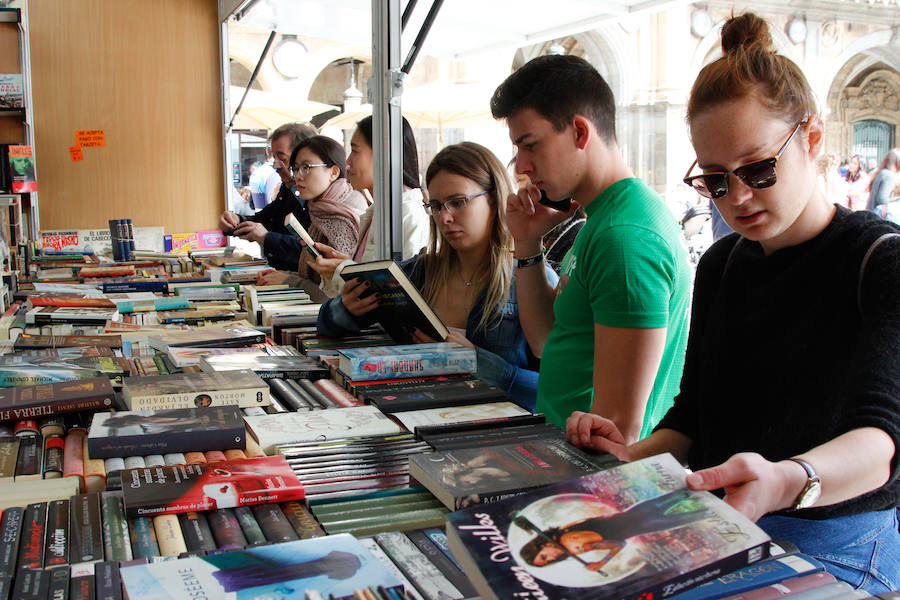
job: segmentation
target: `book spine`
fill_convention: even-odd
[[[161,555],[176,557],[187,551],[185,540],[181,531],[177,516],[173,514],[167,514],[153,517],[153,526],[156,533],[157,542],[159,546]]]
[[[324,393],[340,407],[350,407],[363,405],[364,403],[329,379],[318,379],[313,384]]]
[[[254,515],[254,511],[248,506],[234,507],[234,513],[241,527],[243,533],[248,542],[249,546],[263,545],[267,543],[267,539]]]
[[[11,480],[15,477],[16,466],[18,459],[18,451],[20,443],[19,439],[10,435],[5,435],[0,438],[0,480],[6,479]]]
[[[204,453],[201,451],[190,451],[184,453],[185,459],[185,464],[206,464],[206,459]]]
[[[118,219],[109,219],[108,222],[113,259],[116,262],[121,262],[123,259],[119,237]]]
[[[96,562],[104,559],[103,551],[104,551],[102,524],[100,506],[100,496],[96,493],[74,495],[70,500],[71,515],[70,520],[71,533],[70,560],[71,564]]]
[[[23,569],[41,569],[43,565],[44,536],[46,528],[47,503],[43,502],[29,504],[26,508],[24,513],[18,560],[16,568],[17,572]]]
[[[293,411],[306,411],[312,408],[309,402],[299,394],[283,379],[274,378],[267,381],[272,395],[288,407]]]
[[[95,564],[95,596],[96,600],[122,600],[123,596],[121,577],[118,563],[110,561],[106,561]]]
[[[151,519],[147,517],[138,517],[128,520],[129,526],[129,532],[132,545],[132,552],[135,559],[148,558],[156,556],[160,556],[160,549],[157,542],[154,528]]]
[[[642,594],[623,595],[623,600],[641,600],[645,598],[647,592],[652,593],[654,597],[663,598],[669,598],[683,591],[722,575],[745,567],[750,564],[768,557],[770,543],[766,542],[714,562],[697,571],[692,571],[671,578],[664,582],[656,584]]]
[[[149,454],[144,457],[145,464],[147,468],[161,466],[165,466],[165,461],[164,457],[160,454]]]
[[[281,503],[281,509],[287,519],[300,539],[306,539],[325,536],[326,534],[314,516],[302,503],[295,501]]]
[[[217,548],[245,548],[247,545],[247,541],[241,529],[239,522],[231,509],[216,509],[207,512],[206,514]]]
[[[145,468],[146,466],[146,462],[143,456],[129,456],[124,458],[124,466],[126,470]]]
[[[478,593],[468,580],[467,576],[449,559],[442,552],[422,530],[408,531],[406,535],[427,558],[447,579],[454,586],[462,593],[464,598],[478,597]]]
[[[94,563],[82,563],[84,564],[73,565],[70,569],[70,577],[69,600],[94,600],[96,596]]]
[[[16,480],[41,478],[42,456],[42,441],[39,435],[27,435],[20,437],[15,477]]]
[[[426,375],[434,375],[472,373],[476,371],[475,351],[466,349],[461,351],[451,350],[444,352],[422,352],[405,355],[386,355],[350,356],[345,371],[353,381],[360,381],[407,377],[418,377]]]
[[[262,449],[258,442],[250,435],[245,436],[246,441],[246,445],[245,452],[248,458],[255,458],[267,456]]]
[[[48,587],[48,592],[46,596],[47,600],[68,600],[69,596],[70,574],[69,566],[65,566],[51,570],[50,575],[50,579]],[[1,594],[0,599],[6,600]]]
[[[314,383],[306,379],[302,379],[295,382],[323,408],[338,408],[340,405],[314,385]]]
[[[193,511],[192,512],[180,513],[177,515],[184,539],[189,552],[201,553],[216,548],[216,544],[205,513]]]
[[[83,439],[83,463],[85,487],[85,492],[100,492],[105,489],[106,479],[106,473],[103,459],[93,457],[90,453],[88,447],[86,435]]]
[[[277,503],[268,503],[266,504],[258,504],[251,507],[252,512],[265,535],[265,538],[271,543],[277,543],[289,541],[298,540],[299,537]]]
[[[774,584],[749,590],[734,596],[736,600],[773,600],[787,596],[791,596],[836,583],[837,579],[833,575],[823,572],[819,572],[784,580]]]
[[[51,568],[67,566],[69,561],[69,529],[70,512],[68,499],[50,501],[48,505],[44,551],[44,568]]]
[[[101,493],[101,513],[103,525],[103,534],[105,557],[112,561],[127,561],[133,559],[128,523],[125,517],[124,506],[121,492],[106,491]]]
[[[243,460],[248,458],[244,450],[237,448],[233,449],[225,450],[224,453],[225,458],[229,461],[236,460]]]
[[[166,466],[170,466],[183,465],[188,464],[184,454],[181,452],[171,452],[163,455],[164,460]]]
[[[10,507],[3,510],[2,519],[0,523],[0,589],[5,589],[8,596],[9,586],[14,576],[18,562],[18,555],[22,530],[24,509],[20,507]],[[5,600],[4,596],[0,593],[0,599]],[[6,586],[2,585],[5,580]]]
[[[81,482],[80,487],[84,488],[83,482],[84,474],[83,439],[86,435],[84,429],[79,428],[75,429],[71,429],[66,436],[64,443],[63,477],[78,477]]]
[[[223,462],[227,460],[226,456],[222,451],[218,450],[209,450],[204,453],[207,463]]]
[[[396,532],[375,535],[375,540],[419,591],[426,600],[440,600],[448,596],[452,598],[463,598],[462,594],[430,563],[404,534]]]
[[[197,397],[202,394],[197,392],[136,396],[132,392],[123,396],[128,410],[154,410],[197,407]],[[209,406],[236,406],[240,408],[252,406],[266,406],[269,402],[269,387],[264,385],[260,388],[249,388],[213,391],[205,392],[201,395],[209,396]],[[124,388],[128,389],[127,381]],[[160,374],[167,374],[161,370]]]
[[[39,569],[26,568],[17,573],[13,597],[16,600],[44,600],[49,583],[50,572]]]
[[[402,531],[440,526],[444,523],[448,511],[443,508],[432,508],[395,515],[384,515],[376,516],[366,519],[329,523],[323,523],[323,527],[329,535],[340,533],[352,533],[358,536],[378,534],[387,531]]]
[[[47,400],[32,406],[0,409],[0,421],[16,421],[21,419],[41,417],[49,415],[86,411],[108,410],[114,403],[114,395],[110,393],[101,397],[80,399],[62,400]]]
[[[46,438],[44,444],[42,471],[44,479],[52,479],[62,477],[63,473],[64,453],[65,442],[63,437],[59,435],[53,435]]]

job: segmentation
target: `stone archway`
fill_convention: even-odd
[[[900,72],[880,62],[876,62],[870,57],[858,56],[847,62],[834,79],[828,94],[828,106],[830,110],[826,123],[826,147],[845,157],[852,154],[854,123],[874,119],[893,126],[896,140],[900,129]]]

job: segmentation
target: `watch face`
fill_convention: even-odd
[[[821,492],[821,485],[819,481],[810,481],[799,497],[797,503],[797,508],[806,508],[811,506],[819,499]]]

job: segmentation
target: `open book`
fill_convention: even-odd
[[[315,248],[315,242],[306,230],[292,213],[288,213],[285,217],[284,224],[286,228],[290,231],[293,236],[303,241],[307,250],[311,253],[314,258],[319,256],[320,254]]]
[[[360,297],[365,297],[375,293],[379,294],[379,304],[372,314],[397,344],[413,344],[412,334],[417,329],[435,341],[440,342],[446,340],[450,332],[427,303],[397,263],[390,260],[381,260],[345,266],[340,275],[345,280],[356,279],[370,283],[370,290]]]

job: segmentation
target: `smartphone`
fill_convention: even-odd
[[[539,203],[552,209],[564,212],[568,212],[571,207],[571,198],[566,198],[558,201],[550,200],[544,190],[540,190],[540,198]]]

